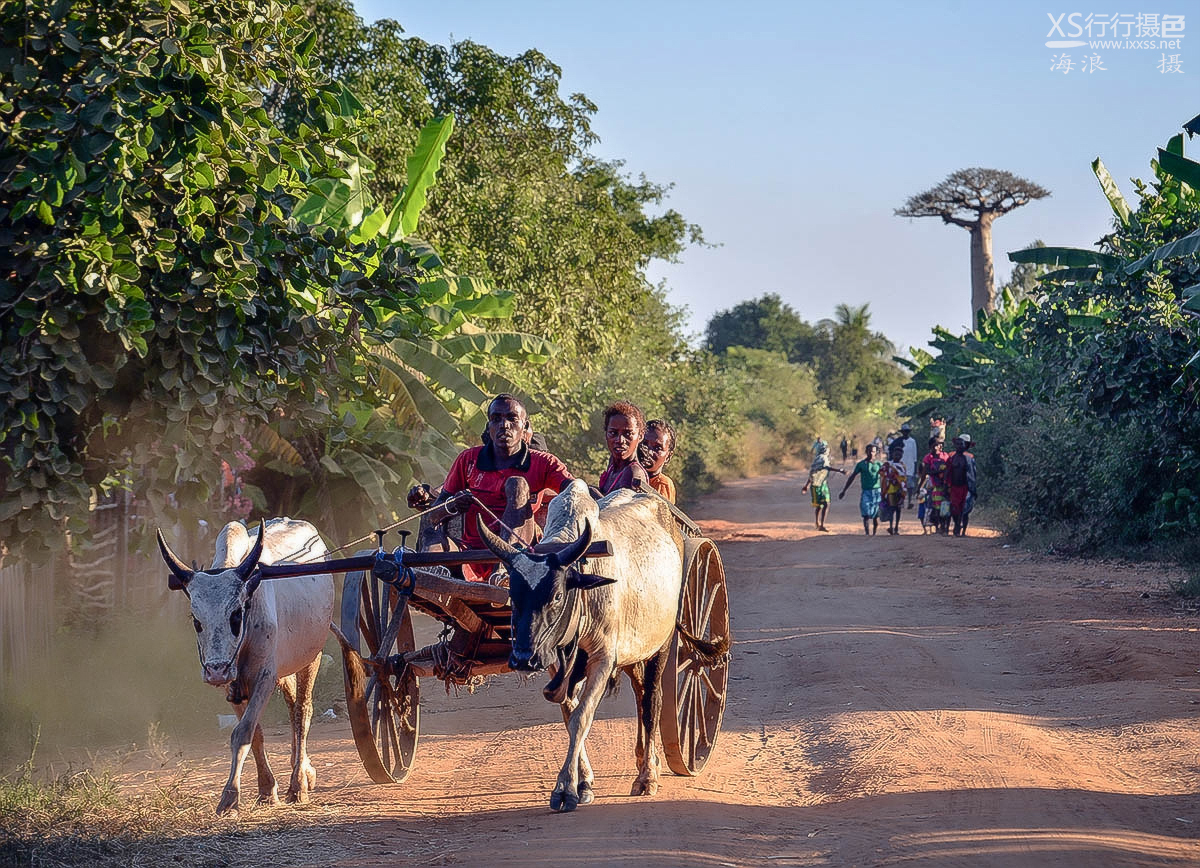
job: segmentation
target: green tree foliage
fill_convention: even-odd
[[[871,331],[869,305],[855,306],[838,304],[833,319],[822,320],[818,325],[826,339],[817,363],[822,391],[834,412],[849,416],[863,409],[890,411],[896,406],[900,389],[907,377],[893,360],[894,346],[882,333]]]
[[[0,415],[3,451],[0,539],[31,551],[58,548],[64,520],[79,523],[94,488],[129,484],[159,516],[175,507],[211,515],[211,497],[222,483],[221,460],[246,451],[247,439],[271,423],[292,429],[294,452],[314,430],[336,441],[373,422],[354,407],[375,405],[371,378],[361,376],[361,343],[420,339],[444,324],[421,279],[431,262],[421,250],[326,226],[315,230],[295,219],[295,207],[318,191],[330,193],[359,165],[360,103],[340,84],[326,82],[307,62],[317,37],[299,8],[272,0],[121,0],[99,6],[70,0],[34,0],[0,6],[5,35],[0,56],[0,245],[12,254],[0,273]],[[282,94],[296,111],[295,134],[284,133],[264,107]],[[368,203],[346,199],[352,211]]]
[[[709,392],[700,372],[710,363],[685,345],[681,318],[646,279],[646,266],[655,259],[673,259],[690,243],[702,241],[699,230],[673,210],[660,208],[669,188],[623,172],[621,164],[599,161],[590,151],[597,140],[590,124],[596,108],[583,94],[560,94],[561,69],[534,49],[509,58],[468,40],[444,47],[405,37],[398,23],[382,20],[364,25],[345,0],[321,0],[310,7],[319,35],[314,52],[328,73],[360,95],[375,114],[380,135],[370,135],[364,148],[374,162],[378,191],[385,197],[396,194],[404,176],[397,169],[422,124],[435,115],[454,116],[456,128],[420,231],[460,273],[474,274],[512,297],[510,322],[492,325],[549,338],[560,350],[553,364],[534,369],[525,364],[502,364],[482,381],[536,396],[541,407],[533,422],[549,436],[552,447],[575,468],[593,473],[603,466],[599,413],[609,401],[623,396],[662,408]],[[686,448],[713,455],[720,450],[697,429]],[[280,104],[284,125],[294,125],[288,104]],[[714,475],[707,470],[695,476],[709,486]],[[683,421],[663,408],[674,425]],[[731,426],[719,423],[722,438]]]
[[[822,320],[814,326],[805,321],[776,294],[768,293],[758,299],[741,302],[732,309],[715,314],[707,326],[705,347],[712,352],[721,353],[738,346],[780,353],[789,363],[806,365],[816,373],[820,400],[844,419],[855,418],[864,411],[872,411],[869,415],[886,418],[898,403],[898,390],[907,377],[893,360],[894,346],[883,334],[871,330],[869,306],[837,305],[833,318]]]
[[[813,361],[817,356],[817,329],[799,316],[791,306],[783,303],[778,294],[768,293],[759,298],[740,302],[729,310],[719,312],[710,319],[706,328],[705,347],[712,353],[722,353],[732,347],[749,347],[783,354],[791,362]]]
[[[620,164],[598,161],[590,152],[597,139],[590,124],[597,107],[582,94],[560,94],[561,68],[535,49],[510,58],[469,40],[442,47],[404,36],[398,23],[384,19],[367,26],[353,13],[348,0],[318,0],[310,13],[322,36],[316,50],[328,73],[360,95],[378,113],[380,136],[371,136],[364,148],[376,164],[381,196],[394,195],[404,175],[398,170],[417,130],[433,116],[454,116],[458,132],[449,144],[445,168],[423,224],[428,239],[462,272],[478,275],[515,294],[514,328],[554,339],[568,359],[616,350],[619,336],[650,291],[643,272],[651,259],[676,257],[687,243],[700,240],[700,231],[671,209],[654,216],[649,211],[662,203],[668,187],[622,174]]]
[[[835,414],[830,412],[821,394],[817,376],[811,366],[792,363],[781,353],[732,345],[719,359],[727,377],[737,384],[739,414],[758,430],[756,439],[763,451],[757,458],[769,466],[781,464],[791,457],[799,455],[806,456],[817,434],[827,436],[836,428]],[[755,469],[752,464],[741,469],[751,471]]]
[[[1152,182],[1135,181],[1137,207],[1129,206],[1098,160],[1092,165],[1114,216],[1113,231],[1097,242],[1097,250],[1037,247],[1009,254],[1014,263],[1045,267],[1037,294],[1021,300],[1009,295],[994,315],[982,318],[975,331],[959,337],[940,331],[934,343],[941,355],[918,360],[912,386],[931,396],[910,410],[915,414],[936,410],[975,432],[986,489],[1013,512],[1019,527],[1050,525],[1067,545],[1090,547],[1113,541],[1134,543],[1200,526],[1200,506],[1194,481],[1200,462],[1194,445],[1200,433],[1196,411],[1197,324],[1186,309],[1200,282],[1200,165],[1183,157],[1183,137],[1175,137],[1152,164]]]

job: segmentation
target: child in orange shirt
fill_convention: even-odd
[[[663,497],[672,503],[676,503],[676,488],[672,479],[661,471],[672,456],[676,443],[676,435],[671,426],[663,420],[656,419],[647,422],[645,435],[642,443],[639,447],[639,461],[648,474],[650,486]]]

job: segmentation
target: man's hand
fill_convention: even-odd
[[[839,500],[844,499],[845,491],[841,491],[838,496]]]
[[[433,503],[434,497],[428,484],[421,484],[412,487],[408,492],[407,497],[407,504],[410,509],[425,509]]]

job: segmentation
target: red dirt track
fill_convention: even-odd
[[[558,709],[541,698],[543,678],[495,677],[476,693],[447,696],[440,682],[422,681],[422,733],[414,772],[401,786],[373,786],[362,770],[345,720],[314,723],[312,744],[319,785],[310,806],[252,809],[295,813],[307,845],[304,863],[315,866],[478,865],[883,866],[1200,865],[1200,735],[1195,721],[1200,691],[1195,617],[1175,610],[1162,574],[1152,567],[1060,560],[1012,547],[984,528],[966,539],[922,537],[914,510],[905,514],[900,537],[864,537],[857,515],[857,488],[830,509],[831,534],[815,534],[801,472],[792,472],[729,484],[692,513],[721,549],[727,573],[735,644],[724,728],[708,766],[698,778],[678,778],[665,769],[657,796],[632,799],[634,722],[629,684],[604,702],[588,743],[596,774],[597,802],[568,816],[550,813],[547,800],[567,744]],[[215,805],[227,766],[223,735],[214,739],[196,786],[206,787]],[[281,779],[286,779],[286,732],[268,732],[268,747]],[[242,794],[254,797],[254,763],[247,763]]]

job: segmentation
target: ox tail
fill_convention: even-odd
[[[684,644],[701,664],[707,666],[721,666],[728,662],[732,643],[729,635],[719,637],[714,641],[704,640],[689,633],[681,624],[677,624],[677,631]]]
[[[367,679],[366,666],[361,655],[347,639],[337,625],[331,622],[329,628],[342,647],[347,677],[347,694],[352,692],[356,695],[362,695],[365,691]]]

